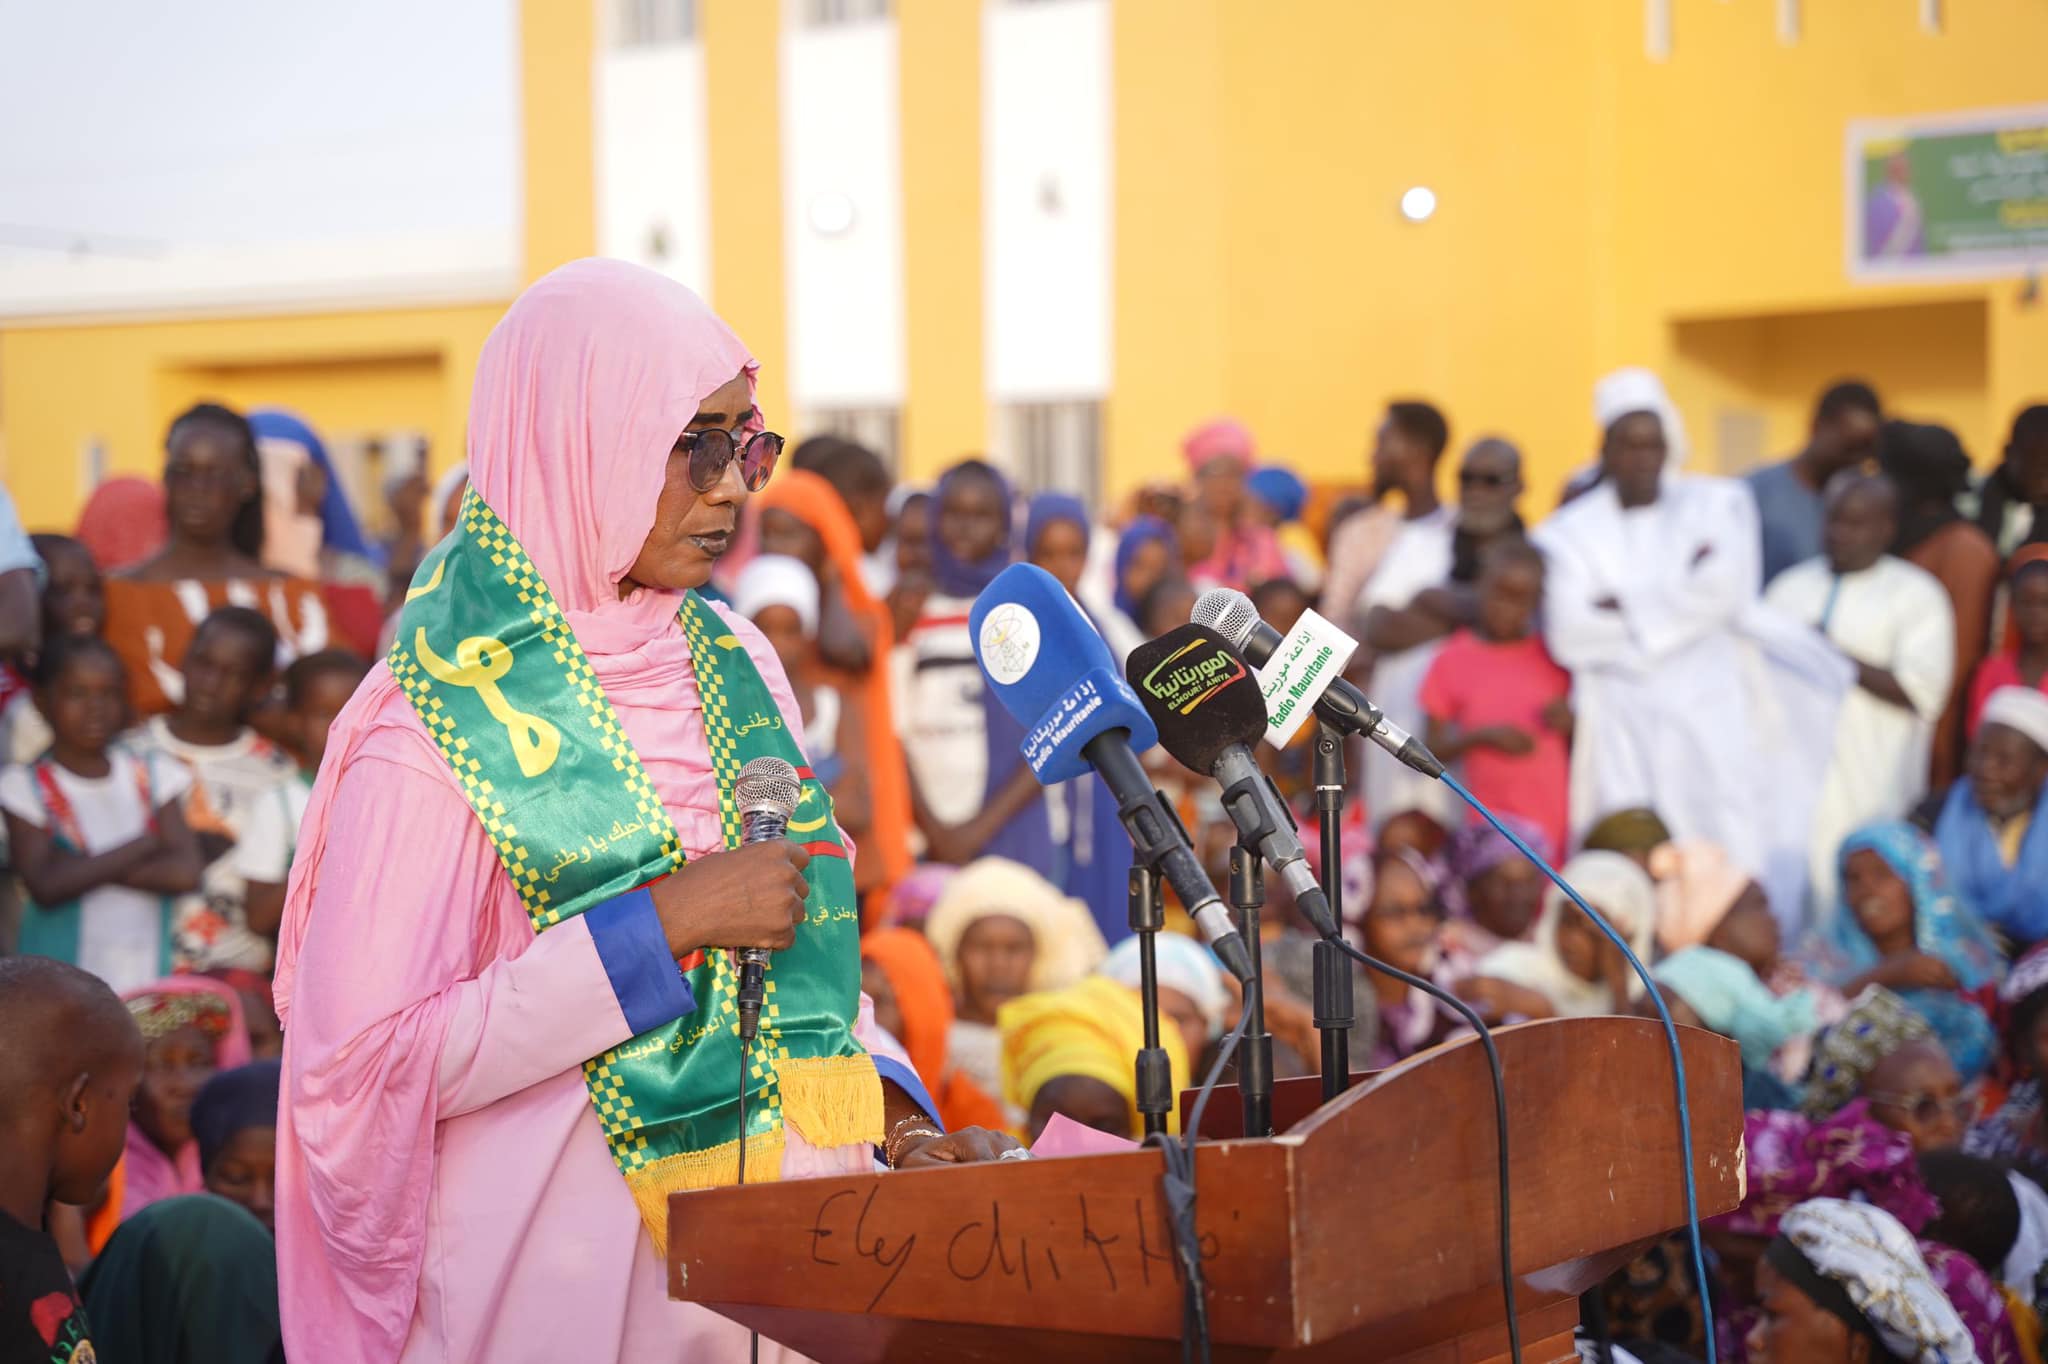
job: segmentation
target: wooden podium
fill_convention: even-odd
[[[670,1213],[670,1289],[827,1364],[891,1361],[1178,1361],[1182,1298],[1161,1195],[1162,1156],[1141,1152],[815,1179],[674,1195]],[[1508,1353],[1497,1251],[1497,1152],[1492,1094],[1481,1047],[1467,1038],[1377,1074],[1271,1139],[1206,1141],[1197,1149],[1198,1208],[1214,1359],[1485,1361]],[[1526,1364],[1570,1358],[1578,1295],[1685,1218],[1672,1066],[1660,1026],[1649,1020],[1604,1018],[1534,1023],[1497,1032],[1509,1106],[1514,1263]],[[1700,1214],[1730,1211],[1740,1199],[1742,1115],[1739,1051],[1729,1040],[1683,1028]],[[1237,1101],[1219,1090],[1210,1111]]]

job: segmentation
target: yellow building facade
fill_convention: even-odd
[[[1729,470],[1797,447],[1815,390],[1842,374],[1869,377],[1897,412],[1951,422],[1981,464],[1994,460],[2013,411],[2048,396],[2048,306],[2018,277],[1875,286],[1851,281],[1845,265],[1844,138],[1849,121],[2047,102],[2048,12],[2033,0],[1951,0],[1931,27],[1903,0],[1795,0],[1798,36],[1786,40],[1781,0],[1674,1],[1668,53],[1653,55],[1640,0],[1442,0],[1423,6],[1333,0],[1051,0],[1108,4],[1109,362],[1100,401],[1104,493],[1179,474],[1179,435],[1225,411],[1248,421],[1269,453],[1323,482],[1355,480],[1380,406],[1391,396],[1424,395],[1448,410],[1457,440],[1497,431],[1523,444],[1542,500],[1592,451],[1591,382],[1625,362],[1661,368],[1693,427],[1694,467]],[[199,397],[294,407],[323,430],[422,432],[439,468],[458,458],[475,359],[510,293],[422,307],[236,315],[22,318],[0,325],[0,429],[7,482],[31,527],[68,526],[94,469],[153,472],[169,416]],[[902,268],[900,462],[915,477],[991,445],[998,406],[989,395],[984,117],[991,11],[981,0],[894,0]],[[797,9],[767,0],[701,0],[693,9],[703,50],[709,294],[764,363],[764,403],[771,417],[790,410],[791,301],[777,48]],[[590,0],[523,0],[519,7],[524,278],[600,246],[594,89],[606,23]],[[1434,190],[1436,215],[1412,224],[1395,210],[1405,188]]]

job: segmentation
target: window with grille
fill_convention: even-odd
[[[613,0],[611,42],[618,49],[682,44],[694,40],[698,32],[698,0]]]
[[[797,19],[802,26],[821,27],[853,23],[888,18],[890,10],[889,0],[798,0]]]
[[[1092,400],[1009,404],[1000,409],[997,455],[1025,490],[1032,492],[1055,490],[1075,493],[1092,508],[1099,503],[1102,435],[1100,402]]]
[[[877,454],[892,474],[899,469],[900,413],[897,408],[820,408],[806,410],[802,427],[807,436],[828,435],[856,442]]]

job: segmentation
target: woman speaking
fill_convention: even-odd
[[[944,1136],[912,1068],[873,1023],[859,988],[858,918],[848,849],[803,758],[799,713],[776,657],[750,623],[699,597],[749,495],[768,482],[781,447],[753,404],[756,363],[698,297],[666,278],[623,262],[581,261],[546,275],[516,301],[483,347],[469,420],[470,485],[454,531],[418,568],[390,652],[336,721],[302,830],[280,943],[275,999],[287,1032],[276,1202],[286,1349],[293,1358],[377,1361],[726,1360],[745,1348],[744,1329],[666,1296],[662,1251],[668,1194],[735,1181],[743,1142],[749,1182],[922,1164],[988,1159],[1015,1143],[976,1128]],[[732,785],[742,763],[769,754],[789,760],[805,778],[789,838],[742,847]],[[752,1049],[741,1132],[740,1055],[729,948],[772,947],[772,1008]]]

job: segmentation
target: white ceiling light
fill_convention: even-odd
[[[807,221],[814,232],[826,237],[840,237],[852,229],[856,216],[856,206],[848,195],[835,191],[816,194],[807,205]]]
[[[1425,186],[1414,186],[1403,192],[1400,201],[1400,211],[1407,221],[1419,223],[1427,220],[1436,212],[1437,198],[1433,190]]]

